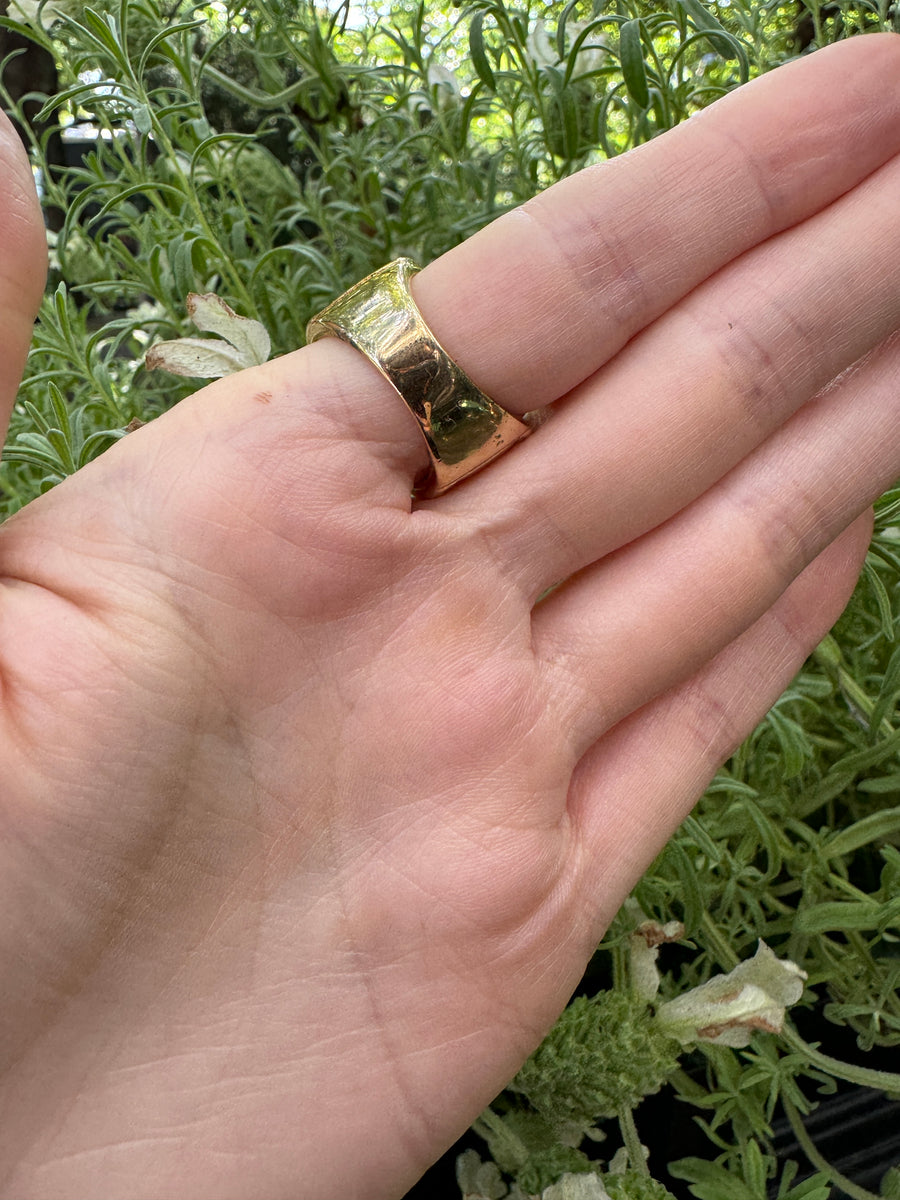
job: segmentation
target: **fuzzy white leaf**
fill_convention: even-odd
[[[577,1174],[565,1173],[557,1183],[551,1185],[542,1192],[540,1200],[610,1200],[609,1194],[605,1188],[599,1176],[595,1174]]]
[[[456,1160],[456,1177],[464,1200],[501,1200],[508,1195],[508,1190],[503,1182],[499,1168],[494,1162],[483,1163],[476,1150],[469,1149],[462,1153]]]
[[[260,365],[268,360],[271,349],[271,342],[268,332],[260,322],[239,315],[223,300],[213,293],[203,294],[190,293],[187,298],[187,311],[196,327],[202,332],[214,333],[233,345],[241,357],[242,366]]]
[[[163,369],[176,375],[205,379],[219,378],[239,371],[249,364],[244,362],[240,353],[234,346],[220,340],[195,338],[184,338],[158,343],[148,350],[145,360],[147,370]]]

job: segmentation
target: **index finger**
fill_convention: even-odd
[[[755,245],[820,211],[900,152],[900,35],[874,34],[848,40],[784,66],[733,93],[669,133],[619,158],[587,169],[559,183],[433,262],[415,278],[413,289],[422,312],[439,341],[488,395],[516,414],[551,403],[591,375],[635,335],[705,279]]]

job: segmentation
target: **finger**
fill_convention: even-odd
[[[456,504],[471,504],[501,524],[510,564],[533,595],[652,528],[704,492],[823,387],[885,338],[900,324],[900,241],[895,236],[900,178],[900,154],[862,184],[807,221],[767,241],[719,272],[637,337],[615,359],[572,394],[545,434],[494,466]]]
[[[900,406],[900,334],[827,395],[807,407],[728,476],[675,518],[576,577],[535,611],[532,640],[567,704],[566,726],[586,743],[656,695],[693,673],[769,609],[798,573],[900,474],[900,447],[895,438]]]
[[[640,149],[566,179],[429,265],[412,285],[424,316],[445,348],[489,395],[514,412],[523,412],[557,399],[595,371],[641,329],[726,263],[772,235],[808,217],[848,190],[900,150],[900,36],[886,34],[848,40],[769,73]]]
[[[603,896],[584,910],[596,936],[607,926],[624,899],[689,811],[719,766],[753,730],[800,669],[805,659],[831,627],[850,598],[872,531],[868,512],[820,555],[759,620],[695,674],[622,722],[586,754],[575,773],[569,796],[569,811],[582,848],[576,869],[585,891],[595,891],[599,870],[604,881]]]
[[[3,330],[3,353],[0,359],[0,441],[4,438],[31,340],[34,319],[41,302],[46,272],[46,240],[41,213],[27,156],[13,127],[4,113],[0,112],[0,244],[0,326]]]
[[[440,339],[480,385],[509,408],[522,412],[573,387],[648,322],[727,260],[817,210],[882,164],[900,144],[900,102],[889,80],[900,59],[900,40],[873,36],[864,56],[852,47],[819,54],[782,69],[640,151],[564,182],[533,202],[524,215],[506,217],[417,276],[412,285],[424,315]],[[271,396],[264,411],[243,401],[242,384],[216,388],[217,423],[223,434],[246,426],[269,467],[271,446],[280,447],[280,460],[331,510],[337,501],[408,508],[410,485],[428,463],[417,422],[375,368],[361,354],[334,339],[323,339],[301,353],[268,365],[257,391]],[[280,475],[260,480],[267,487],[300,494]],[[472,329],[479,330],[479,346],[468,346]],[[455,332],[460,311],[470,323]],[[543,231],[523,238],[521,228]],[[532,443],[547,445],[542,432]]]

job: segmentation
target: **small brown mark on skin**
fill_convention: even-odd
[[[263,404],[268,404],[271,402],[272,396],[271,392],[263,390],[264,391],[257,392],[253,397],[256,402]]]

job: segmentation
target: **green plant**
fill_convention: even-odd
[[[51,171],[37,137],[32,148],[49,204],[67,214],[52,249],[52,276],[0,472],[0,514],[7,516],[196,386],[143,363],[150,344],[191,335],[187,296],[214,294],[266,330],[276,355],[301,344],[307,319],[343,288],[399,253],[429,261],[550,182],[661,134],[749,77],[784,62],[806,39],[795,4],[777,0],[617,0],[616,4],[490,0],[386,6],[359,29],[348,22],[349,5],[327,14],[309,3],[263,0],[202,6],[158,0],[61,0],[28,10],[22,0],[3,23],[41,43],[60,65],[61,92],[47,99],[44,114],[70,127],[88,122],[95,136],[81,164]],[[759,1199],[770,1189],[784,1200],[823,1200],[836,1178],[818,1148],[806,1146],[819,1173],[798,1185],[796,1165],[779,1168],[770,1146],[773,1115],[786,1111],[803,1143],[802,1117],[814,1104],[810,1091],[846,1079],[898,1094],[900,1076],[840,1062],[786,1025],[780,1036],[757,1031],[746,1045],[681,1042],[659,1022],[666,1005],[751,957],[760,937],[809,975],[798,1013],[818,1002],[829,1021],[853,1029],[863,1050],[900,1045],[900,655],[896,601],[900,579],[900,490],[882,499],[865,576],[840,626],[731,761],[635,891],[636,904],[661,928],[681,922],[687,950],[667,950],[658,995],[642,990],[634,942],[635,910],[623,911],[600,947],[583,990],[548,1040],[478,1125],[496,1161],[464,1165],[470,1195],[653,1198],[684,1181],[701,1200]],[[641,1099],[664,1084],[695,1112],[710,1144],[710,1158],[647,1165],[640,1149]],[[823,7],[808,0],[812,43],[900,24],[900,9],[884,0],[843,0]],[[611,1149],[600,1169],[593,1142],[605,1136]]]

